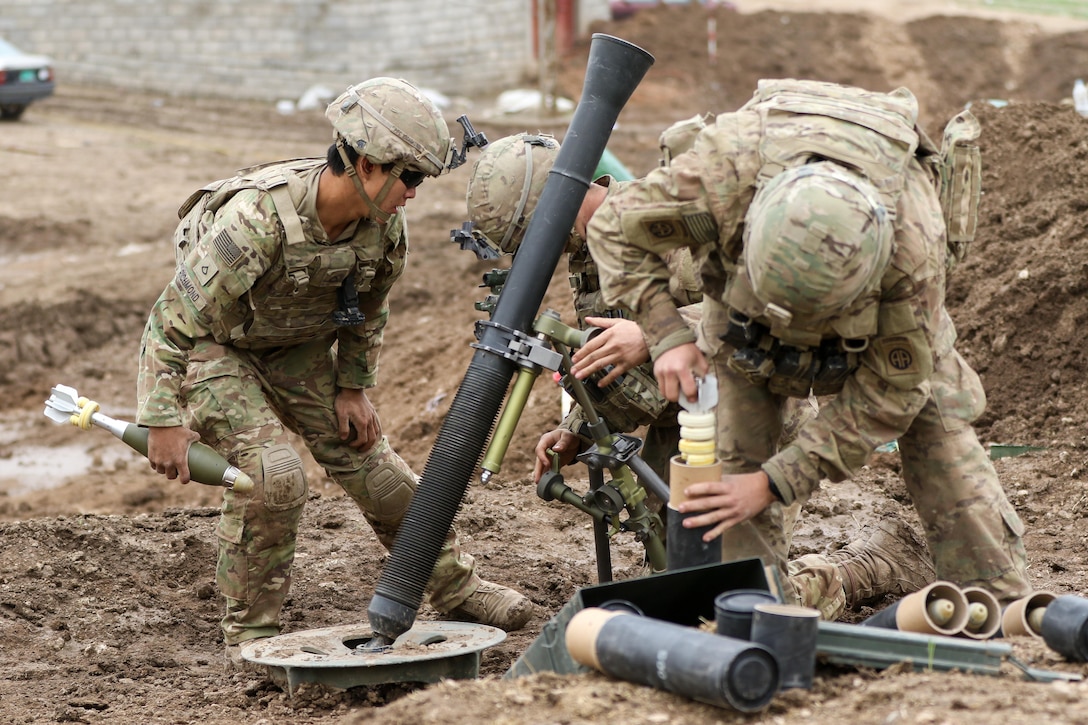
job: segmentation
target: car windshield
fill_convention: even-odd
[[[0,39],[0,56],[9,55],[20,55],[21,51],[2,39]]]

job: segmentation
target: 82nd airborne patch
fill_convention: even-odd
[[[668,210],[655,210],[641,215],[639,222],[644,232],[652,239],[664,242],[698,243],[703,244],[717,240],[717,228],[712,216],[708,212],[702,211],[684,213],[679,209]]]
[[[914,346],[912,340],[906,336],[894,336],[880,339],[874,342],[874,346],[884,367],[885,373],[888,378],[918,375],[921,371]]]
[[[642,220],[643,229],[653,238],[661,241],[689,239],[688,231],[682,220],[678,218],[660,218]]]

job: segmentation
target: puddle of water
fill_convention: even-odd
[[[60,446],[30,445],[16,442],[24,439],[30,426],[26,421],[0,419],[0,492],[13,495],[59,487],[72,479],[85,475],[91,471],[111,470],[119,466],[138,464],[147,465],[144,458],[105,431],[96,429],[86,432],[88,445],[69,444]],[[101,441],[90,440],[90,436],[102,437]]]

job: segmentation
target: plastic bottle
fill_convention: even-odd
[[[1078,78],[1074,83],[1073,94],[1074,107],[1078,114],[1084,117],[1088,117],[1088,89],[1082,79]]]

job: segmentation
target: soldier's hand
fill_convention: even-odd
[[[601,328],[602,332],[596,335],[574,353],[572,372],[577,379],[583,379],[609,365],[613,366],[612,370],[598,382],[598,386],[605,387],[625,372],[649,360],[649,350],[639,325],[631,320],[616,318],[587,317],[586,322],[590,325]]]
[[[542,435],[537,444],[535,451],[536,459],[534,467],[534,482],[538,482],[545,471],[550,470],[552,463],[548,451],[553,451],[558,454],[561,467],[571,464],[581,447],[581,440],[574,434],[564,429],[557,429]]]
[[[364,389],[354,389],[342,388],[338,391],[334,404],[339,430],[339,438],[352,447],[362,450],[367,450],[378,442],[382,434],[380,420],[375,409],[366,396]],[[354,437],[351,436],[354,428]]]
[[[683,525],[687,528],[716,525],[702,536],[704,541],[709,542],[731,527],[751,519],[776,500],[770,490],[768,478],[762,471],[746,474],[724,474],[721,480],[691,484],[684,490],[689,499],[676,506],[681,513],[702,512],[706,514],[684,518]]]
[[[183,426],[173,426],[169,427],[149,427],[147,457],[152,469],[171,480],[178,479],[180,483],[186,484],[191,480],[187,457],[190,445],[199,439],[199,434]]]
[[[696,378],[705,376],[709,368],[705,357],[694,343],[686,343],[670,349],[660,355],[654,363],[654,374],[663,395],[672,402],[678,401],[681,389],[689,400],[695,400],[698,394]]]

